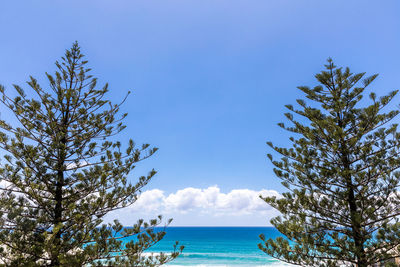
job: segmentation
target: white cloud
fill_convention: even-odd
[[[129,209],[136,212],[157,213],[185,213],[193,211],[212,215],[216,216],[229,214],[232,215],[241,215],[259,212],[264,213],[272,209],[258,196],[280,196],[278,192],[273,190],[266,190],[256,191],[248,189],[236,189],[223,194],[218,186],[212,186],[204,189],[190,187],[182,189],[167,195],[162,191],[158,189],[149,190],[142,193],[139,198]]]
[[[161,213],[165,219],[174,218],[172,226],[266,226],[270,225],[269,220],[279,214],[276,210],[272,208],[259,197],[261,194],[263,197],[270,196],[274,196],[281,197],[277,191],[265,189],[258,191],[247,189],[237,189],[226,192],[222,192],[218,186],[211,186],[207,188],[199,188],[189,187],[175,191],[176,192],[167,193],[159,189],[148,190],[143,192],[135,203],[129,207],[112,212],[105,217],[105,223],[110,222],[116,218],[124,225],[132,225],[140,218],[147,220],[154,218]]]
[[[128,208],[134,211],[143,211],[149,213],[159,212],[165,200],[164,192],[158,189],[152,189],[154,190],[149,190],[142,193],[136,202],[131,206]]]

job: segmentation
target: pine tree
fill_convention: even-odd
[[[399,178],[400,156],[400,135],[397,131],[397,124],[393,124],[393,119],[399,114],[399,110],[385,111],[398,91],[394,91],[378,99],[374,93],[369,94],[370,100],[361,100],[366,88],[378,75],[365,78],[365,73],[354,74],[347,68],[337,68],[329,58],[326,70],[315,76],[320,84],[312,88],[304,86],[298,88],[303,92],[310,103],[303,100],[297,100],[299,108],[287,105],[289,112],[285,114],[291,125],[287,126],[280,122],[279,126],[292,133],[290,148],[280,148],[268,141],[268,146],[281,155],[281,160],[274,160],[272,156],[268,155],[274,166],[274,171],[288,190],[280,198],[272,197],[262,198],[269,204],[280,212],[281,216],[272,219],[271,222],[286,238],[267,239],[261,234],[262,243],[258,247],[271,256],[286,262],[306,266],[352,266],[365,267],[380,262],[393,261],[394,257],[400,256],[400,225],[399,221],[400,209]]]
[[[60,62],[56,62],[57,70],[53,76],[46,73],[50,89],[44,90],[32,76],[28,82],[33,94],[32,98],[28,97],[20,86],[14,85],[17,97],[12,97],[0,86],[2,109],[6,108],[16,118],[10,123],[0,119],[0,147],[5,151],[0,170],[1,188],[0,201],[1,211],[0,226],[0,259],[8,266],[82,266],[86,265],[129,266],[159,266],[177,257],[184,247],[177,248],[175,243],[172,254],[161,254],[146,256],[143,252],[162,239],[165,234],[164,228],[155,228],[161,224],[161,216],[148,222],[140,220],[129,228],[123,227],[117,220],[108,224],[103,223],[104,216],[110,212],[129,206],[136,201],[141,190],[150,180],[156,172],[152,170],[147,176],[140,177],[136,183],[129,182],[128,175],[134,168],[137,163],[151,156],[157,149],[151,147],[147,144],[137,147],[131,139],[125,147],[114,137],[126,127],[122,121],[127,114],[119,114],[120,107],[126,98],[119,104],[112,104],[106,97],[108,85],[97,89],[97,79],[92,76],[78,44],[74,43],[71,49],[66,51]],[[123,244],[122,238],[130,238],[130,242]]]

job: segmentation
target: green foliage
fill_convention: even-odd
[[[107,225],[102,224],[104,216],[109,212],[129,206],[136,201],[141,190],[150,180],[156,172],[152,170],[147,176],[140,177],[137,183],[131,184],[127,178],[138,162],[151,156],[157,149],[146,144],[138,148],[131,139],[125,148],[113,137],[126,127],[122,122],[127,114],[118,115],[121,104],[113,104],[104,98],[108,90],[108,84],[97,90],[97,79],[91,76],[77,42],[65,54],[60,62],[56,62],[57,70],[53,76],[46,73],[50,89],[45,91],[32,76],[28,82],[36,98],[29,98],[20,86],[14,85],[17,95],[13,98],[0,86],[1,102],[15,116],[16,122],[12,124],[0,119],[0,147],[6,152],[0,170],[1,185],[0,194],[0,242],[1,246],[0,257],[7,266],[82,266],[88,264],[92,265],[123,266],[156,266],[166,263],[178,256],[183,247],[178,248],[176,243],[171,254],[164,254],[145,256],[143,252],[163,238],[165,231],[154,230],[161,222],[161,217],[147,222],[139,221],[130,228],[124,228],[117,220]],[[120,240],[125,237],[134,237],[124,246]]]
[[[354,74],[348,69],[337,68],[329,58],[326,70],[315,76],[320,84],[313,88],[303,86],[299,88],[313,104],[309,105],[305,100],[297,100],[299,110],[291,105],[286,106],[289,112],[285,115],[292,125],[278,124],[284,129],[294,134],[297,138],[291,136],[292,148],[280,148],[268,142],[269,146],[281,155],[281,159],[277,161],[268,155],[275,167],[274,171],[288,190],[281,198],[272,197],[262,198],[269,204],[280,212],[281,216],[275,218],[270,221],[286,238],[268,239],[261,235],[262,243],[258,247],[271,256],[290,263],[306,266],[353,266],[364,267],[400,256],[400,223],[398,217],[400,213],[399,175],[400,159],[400,135],[397,131],[397,124],[389,124],[400,112],[396,110],[387,112],[383,110],[398,92],[394,91],[378,99],[374,93],[369,94],[371,100],[362,100],[365,89],[378,75],[364,78],[364,73]]]

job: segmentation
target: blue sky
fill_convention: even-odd
[[[126,122],[128,127],[121,139],[133,138],[138,143],[149,143],[160,148],[156,155],[137,167],[137,175],[145,173],[153,167],[159,172],[147,188],[160,204],[151,211],[164,213],[175,218],[176,225],[265,225],[274,213],[270,208],[263,209],[254,203],[253,196],[262,192],[282,192],[283,188],[273,173],[272,166],[266,159],[267,147],[264,142],[271,140],[280,145],[288,144],[286,135],[276,124],[284,119],[284,105],[292,103],[301,96],[296,85],[315,85],[314,74],[320,71],[328,57],[332,57],[338,65],[350,66],[354,72],[381,73],[379,78],[371,87],[379,95],[400,87],[400,2],[396,0],[378,1],[264,0],[167,0],[123,1],[119,0],[67,1],[0,1],[0,83],[11,89],[11,83],[24,84],[30,74],[44,82],[44,71],[54,71],[54,63],[74,41],[78,40],[98,80],[110,83],[110,98],[118,102],[129,89],[133,92],[122,109],[130,114]],[[129,212],[116,215],[128,223],[136,216],[142,215],[136,207]],[[210,205],[221,207],[210,211]],[[208,200],[210,195],[215,197],[213,201]]]

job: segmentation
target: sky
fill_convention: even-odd
[[[284,120],[285,104],[294,104],[302,95],[296,87],[301,85],[316,86],[314,75],[322,70],[327,58],[331,57],[338,66],[348,66],[355,72],[380,73],[379,78],[370,86],[379,96],[400,87],[400,2],[396,0],[375,1],[363,0],[352,1],[290,0],[145,0],[141,1],[123,0],[43,0],[39,1],[0,1],[0,83],[11,92],[11,84],[23,85],[31,74],[46,88],[45,72],[55,71],[54,63],[76,39],[100,83],[109,82],[110,88],[109,98],[116,102],[120,101],[128,91],[132,91],[121,111],[130,113],[125,122],[128,128],[119,136],[122,141],[133,138],[137,144],[148,143],[160,149],[154,156],[140,163],[129,178],[132,182],[153,168],[159,172],[144,190],[137,203],[125,210],[111,214],[108,218],[118,218],[125,224],[132,224],[139,217],[151,218],[159,214],[174,218],[173,225],[205,225],[268,226],[270,218],[278,214],[257,196],[278,196],[285,191],[266,156],[270,151],[265,143],[272,140],[276,145],[289,146],[288,135],[276,124]]]

